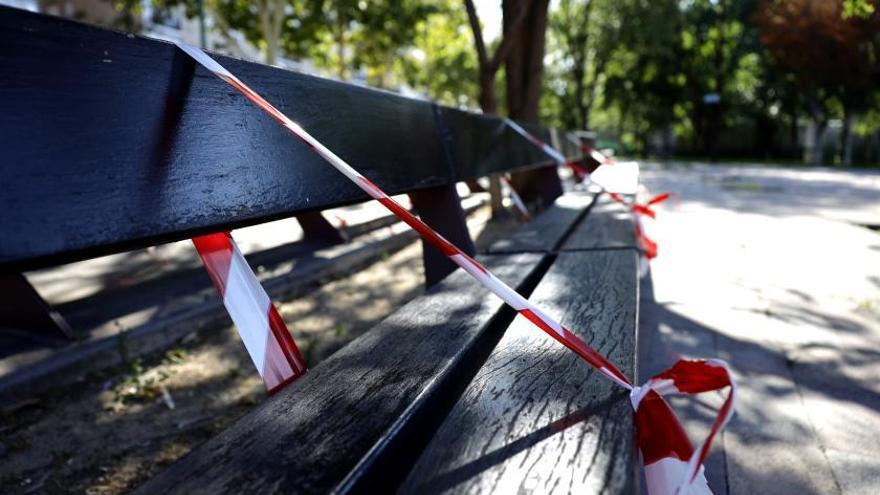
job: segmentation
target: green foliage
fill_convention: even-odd
[[[609,3],[598,0],[560,0],[551,17],[548,51],[550,64],[541,115],[549,123],[566,127],[589,127],[617,137],[632,151],[647,151],[649,142],[661,135],[674,136],[679,145],[710,156],[726,129],[752,129],[753,141],[741,145],[770,153],[773,137],[784,130],[791,147],[796,147],[798,121],[812,117],[809,92],[805,89],[814,79],[821,95],[821,116],[842,118],[848,110],[862,116],[853,129],[858,133],[868,133],[878,105],[871,95],[877,94],[880,35],[875,0],[847,1],[779,0],[623,0]],[[760,23],[763,10],[779,9],[775,19],[783,24],[771,30],[779,42],[770,49],[764,38],[770,29]],[[595,94],[586,98],[584,88],[595,82]],[[711,99],[716,93],[720,101],[717,105]],[[826,20],[816,21],[816,15],[824,15]]]
[[[400,69],[408,85],[421,91],[432,99],[449,105],[474,108],[477,104],[477,83],[476,76],[478,63],[466,17],[458,1],[448,1],[439,6],[438,11],[428,16],[417,25],[412,49],[403,60]]]
[[[568,128],[591,128],[619,141],[631,152],[644,152],[662,136],[704,156],[713,154],[722,135],[732,129],[752,128],[753,149],[771,150],[774,136],[784,132],[792,147],[796,147],[798,125],[818,115],[825,119],[856,115],[852,130],[859,136],[880,131],[877,83],[880,79],[880,17],[877,0],[559,0],[552,3],[548,25],[544,85],[539,114],[544,124]],[[466,11],[459,0],[203,0],[214,30],[222,33],[239,32],[272,62],[278,56],[309,59],[318,68],[341,79],[364,78],[369,85],[393,89],[406,87],[445,104],[474,108],[479,103],[479,64]],[[153,0],[161,6],[184,5],[192,16],[196,13],[197,0]],[[503,69],[494,80],[496,96],[505,94]],[[136,13],[137,2],[117,0],[120,9]],[[718,94],[718,105],[706,96]]]
[[[365,70],[368,84],[380,87],[394,86],[400,82],[401,65],[399,60],[412,45],[417,35],[418,26],[429,16],[437,12],[439,7],[433,3],[416,0],[326,0],[321,2],[320,24],[324,28],[317,33],[317,41],[309,52],[310,57],[318,66],[333,72],[342,79],[348,79],[356,71]]]
[[[866,19],[870,17],[875,11],[875,6],[868,0],[843,0],[843,6],[842,15],[844,19],[854,17]]]
[[[558,7],[550,15],[547,53],[552,61],[547,70],[549,78],[546,88],[549,98],[545,97],[542,114],[546,120],[555,116],[555,124],[569,128],[591,128],[592,111],[601,96],[601,88],[606,75],[606,70],[614,52],[620,41],[622,21],[619,3],[611,0],[560,0]],[[549,99],[557,100],[549,103]]]

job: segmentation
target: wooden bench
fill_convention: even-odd
[[[628,396],[504,305],[459,270],[422,296],[418,297],[218,435],[142,486],[138,493],[206,493],[229,492],[280,493],[441,492],[506,493],[522,489],[535,492],[632,493],[637,479]],[[478,258],[500,277],[545,308],[615,362],[626,373],[634,376],[637,305],[637,253],[631,229],[628,247],[619,245],[621,238],[582,249],[577,242],[583,234],[615,220],[608,198],[583,194],[561,196],[556,205],[514,235]]]
[[[368,197],[254,106],[170,44],[92,27],[62,19],[0,6],[0,93],[4,111],[0,113],[0,133],[7,144],[0,166],[0,270],[0,345],[0,396],[31,391],[35,382],[67,378],[70,364],[84,359],[111,365],[123,358],[117,336],[120,327],[111,321],[84,339],[29,285],[22,272],[292,216],[300,220],[306,233],[335,237],[320,210],[366,201]],[[539,150],[506,127],[501,119],[221,56],[218,59],[391,194],[408,193],[422,218],[463,249],[474,252],[455,183],[492,174],[533,170],[547,180],[540,199],[549,203],[562,192],[555,165]],[[179,338],[202,322],[217,321],[201,312],[179,312],[169,324],[151,321],[134,329],[125,325],[126,345],[144,348],[161,344],[160,334]],[[455,268],[446,257],[428,245],[424,251],[427,286],[435,284]],[[27,360],[63,345],[66,355],[49,364],[5,365],[15,345],[25,347]],[[64,342],[31,352],[28,340],[60,338]],[[580,153],[567,139],[556,139],[571,157]],[[531,127],[544,140],[554,140],[555,131]],[[207,312],[223,317],[219,301]]]
[[[636,484],[629,399],[569,352],[532,327],[461,271],[452,272],[446,258],[426,247],[425,266],[437,284],[140,488],[139,493],[266,493],[506,491],[632,493]],[[0,7],[0,89],[6,111],[0,114],[0,130],[14,143],[2,165],[0,187],[0,270],[13,276],[20,271],[367,200],[365,196],[246,101],[182,56],[172,45]],[[581,191],[562,195],[556,168],[539,150],[503,126],[502,120],[219,56],[220,61],[390,193],[410,193],[421,217],[455,243],[473,249],[454,186],[459,180],[535,168],[556,185],[541,192],[554,204],[532,222],[478,256],[493,272],[567,324],[630,375],[634,376],[637,284],[632,218],[610,205],[606,196]],[[549,130],[530,128],[544,140],[553,140]]]

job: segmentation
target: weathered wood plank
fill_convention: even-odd
[[[558,198],[552,206],[535,217],[533,221],[517,230],[510,237],[498,240],[489,247],[488,253],[547,252],[556,250],[578,221],[582,219],[588,208],[595,198],[594,194],[585,192],[570,192]]]
[[[562,250],[575,250],[636,247],[634,218],[632,213],[623,205],[613,200],[606,194],[601,194],[592,205],[586,217],[575,229],[563,245]],[[629,200],[629,196],[624,196]]]
[[[324,493],[334,489],[379,442],[382,446],[370,455],[377,468],[382,466],[382,448],[399,452],[418,451],[428,438],[420,439],[419,435],[429,435],[472,375],[512,319],[513,311],[502,311],[502,303],[459,270],[432,289],[332,356],[218,436],[204,444],[139,489],[139,493]],[[529,276],[537,272],[542,256],[532,254],[483,257],[486,264],[514,287],[529,288]],[[415,453],[394,461],[395,470],[379,480],[392,486],[394,474],[402,477],[407,459],[415,461]],[[368,478],[369,468],[359,474]]]
[[[454,162],[458,178],[462,180],[474,177],[480,177],[501,171],[508,171],[523,163],[540,167],[554,164],[552,159],[537,147],[519,135],[498,118],[482,116],[476,117],[472,112],[440,106],[440,118],[438,125],[448,133],[451,157]],[[526,123],[520,123],[529,131],[543,139],[549,139],[549,131]]]
[[[19,271],[187,237],[200,233],[248,225],[367,199],[366,195],[234,90],[195,64],[174,45],[0,6],[0,133],[7,144],[0,167],[0,230],[8,235],[0,246],[0,271]],[[433,103],[220,56],[216,59],[392,195],[494,172],[545,165],[547,161],[529,142],[505,130],[499,118],[440,107],[451,116],[452,144],[461,159],[451,160],[444,155]],[[487,138],[501,128],[497,140]]]
[[[401,493],[633,493],[636,476],[633,448],[631,407],[626,393],[583,363],[578,357],[536,329],[525,318],[517,317],[434,437],[402,487]],[[619,366],[632,377],[635,370],[637,296],[636,253],[631,249],[562,253],[530,297]]]

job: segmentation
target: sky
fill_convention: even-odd
[[[39,11],[38,10],[37,0],[0,0],[0,5],[9,6],[21,9],[29,10],[35,12]]]
[[[501,32],[502,17],[501,0],[473,0],[483,28],[483,36],[486,43],[489,43],[499,37]]]

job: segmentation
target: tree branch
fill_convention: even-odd
[[[494,74],[507,57],[512,49],[515,36],[506,36],[502,35],[502,42],[496,49],[491,60],[489,59],[482,33],[480,22],[474,5],[473,0],[464,0],[469,22],[473,35],[480,65],[482,71]],[[510,26],[510,30],[516,30],[524,21],[531,6],[532,0],[525,0],[523,7],[518,14]]]
[[[484,41],[478,16],[472,0],[464,0],[465,6],[468,14],[468,18],[472,31],[481,69],[488,67],[488,57]]]

